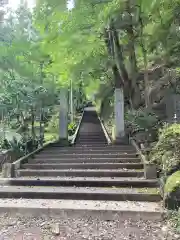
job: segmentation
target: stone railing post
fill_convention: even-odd
[[[125,131],[124,114],[124,97],[123,88],[115,88],[114,97],[114,104],[115,122],[115,139],[114,143],[116,144],[127,143],[125,142],[129,140],[127,138],[126,140]]]
[[[60,95],[60,103],[59,120],[59,139],[60,143],[68,143],[68,102],[67,89],[63,88],[62,89]]]

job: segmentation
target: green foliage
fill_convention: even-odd
[[[177,171],[167,178],[164,189],[165,194],[168,194],[173,192],[180,188],[180,171]]]
[[[45,141],[47,142],[51,142],[57,140],[58,140],[59,132],[59,114],[54,114],[48,123],[48,124],[45,130]]]
[[[180,147],[179,149],[180,143],[180,124],[173,124],[171,125],[165,125],[163,129],[160,132],[159,139],[155,146],[153,148],[150,157],[151,161],[156,163],[160,168],[164,174],[169,174],[179,167],[180,165]]]
[[[150,112],[145,109],[141,109],[139,110],[128,110],[125,115],[125,120],[126,126],[134,131],[142,130],[147,131],[147,130],[155,128],[158,121],[157,116],[154,114]]]
[[[44,137],[44,139],[46,143],[49,142],[53,142],[58,140],[58,136],[60,136],[56,133],[45,132]]]
[[[45,137],[46,141],[50,141],[50,139],[55,140],[59,139],[58,138],[59,132],[59,114],[56,114],[52,116],[51,120],[50,120],[46,129]],[[68,124],[68,135],[71,136],[75,133],[77,125],[76,122],[72,122]]]
[[[148,98],[148,91],[144,95],[144,91],[149,89],[154,83],[144,74],[144,79],[138,79],[140,71],[144,73],[151,67],[160,63],[168,65],[174,64],[179,65],[179,45],[180,39],[179,30],[179,0],[156,0],[152,1],[142,0],[126,0],[99,1],[89,0],[75,1],[75,7],[70,11],[63,9],[59,0],[52,1],[46,0],[46,3],[40,1],[34,15],[35,23],[36,27],[43,37],[40,48],[54,59],[51,64],[46,67],[46,71],[59,75],[61,83],[68,84],[70,78],[73,79],[74,88],[78,90],[78,86],[79,82],[83,82],[83,86],[90,97],[98,91],[99,84],[104,83],[108,89],[109,83],[113,82],[113,88],[115,77],[112,67],[116,64],[120,75],[118,79],[124,79],[125,96],[133,107],[141,105],[137,98]],[[115,30],[117,34],[119,46],[108,41],[105,31],[108,35]],[[123,77],[122,64],[127,73],[127,78]],[[112,30],[112,21],[114,25]]]
[[[52,116],[51,120],[50,120],[46,129],[46,132],[53,133],[53,134],[57,134],[59,131],[59,114],[56,114]]]
[[[15,130],[7,129],[8,128],[4,129],[0,129],[1,130],[0,133],[0,142],[3,142],[5,138],[8,142],[13,141],[13,139],[16,139],[18,142],[21,141],[22,137],[18,132],[17,134]]]
[[[8,141],[9,140],[5,139],[1,142],[1,148],[4,149],[11,150],[13,154],[13,158],[16,159],[20,158],[21,157],[25,154],[25,150],[24,145],[22,141],[18,141],[14,136],[14,138]]]
[[[171,225],[175,231],[176,232],[179,234],[180,234],[180,209],[176,211],[169,211],[168,214],[168,220],[170,221]]]
[[[68,127],[68,135],[71,136],[75,133],[77,126],[75,122],[73,122],[69,124]]]
[[[125,101],[125,106],[136,108],[145,103],[141,99],[145,99],[147,95],[144,91],[154,86],[152,79],[138,78],[142,71],[146,73],[147,68],[160,63],[168,65],[175,64],[178,69],[180,56],[179,45],[180,40],[179,27],[179,0],[156,0],[152,1],[142,0],[114,0],[110,1],[76,0],[74,8],[69,12],[66,8],[66,1],[50,0],[43,1],[39,0],[33,14],[22,5],[16,12],[11,12],[0,26],[1,33],[0,66],[0,102],[2,115],[8,115],[11,121],[17,120],[17,124],[23,125],[26,118],[34,114],[35,118],[48,112],[50,108],[58,102],[59,91],[62,85],[69,87],[71,78],[74,95],[73,99],[75,104],[74,109],[81,110],[87,95],[91,98],[97,97],[101,104],[102,115],[110,116],[113,108],[112,96],[115,85],[115,79],[123,82]],[[126,124],[134,130],[155,128],[157,121],[156,116],[144,110],[126,112]],[[57,134],[57,125],[52,121],[49,126],[53,134]],[[117,67],[117,72],[112,71]]]
[[[10,129],[9,133],[6,133],[4,137],[9,141],[10,136],[12,132],[17,135],[12,129],[17,130],[18,128],[22,130],[21,133],[27,135],[31,134],[33,138],[37,136],[37,132],[35,129],[35,121],[38,116],[42,122],[44,117],[51,107],[56,104],[59,90],[56,83],[57,79],[53,74],[49,74],[45,69],[49,63],[49,56],[41,50],[41,39],[38,33],[33,26],[33,14],[25,7],[27,6],[22,4],[15,12],[9,12],[7,17],[0,26],[0,30],[2,34],[0,54],[0,82],[1,86],[0,93],[0,117],[2,124],[6,128]],[[29,131],[27,127],[25,127],[27,118],[32,122],[29,125],[32,131]],[[32,133],[36,131],[36,135]],[[4,134],[4,129],[1,134]]]

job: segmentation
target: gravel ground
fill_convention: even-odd
[[[114,221],[104,221],[90,217],[85,219],[75,218],[77,219],[64,219],[40,218],[32,218],[16,216],[11,217],[7,215],[0,215],[0,240],[86,240],[152,240],[173,240],[180,239],[180,236],[176,235],[170,230],[168,226],[164,225],[165,223],[153,221],[145,221],[139,220],[137,221],[129,219],[122,219]]]

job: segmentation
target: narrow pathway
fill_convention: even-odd
[[[49,217],[28,217],[20,216],[12,217],[5,215],[0,215],[0,240],[68,240],[179,240],[178,236],[172,232],[172,230],[163,225],[164,223],[158,221],[144,220],[134,220],[121,217],[119,220],[110,221],[92,217],[90,216],[87,218],[81,218],[57,219]]]
[[[133,147],[129,145],[115,146],[109,146],[97,115],[96,111],[87,109],[84,114],[79,133],[74,147],[59,147],[58,144],[45,149],[26,163],[22,165],[20,169],[16,170],[16,178],[10,180],[8,186],[1,186],[0,191],[1,198],[18,198],[59,199],[82,200],[96,200],[119,201],[133,201],[146,202],[149,211],[151,207],[158,204],[161,200],[158,190],[158,183],[156,179],[145,179],[143,166]]]
[[[165,234],[162,230],[161,215],[162,217],[161,198],[158,191],[158,181],[155,179],[151,180],[145,179],[143,166],[133,147],[129,145],[115,146],[108,145],[107,141],[96,112],[91,107],[85,110],[79,133],[74,147],[59,147],[57,143],[45,149],[16,170],[16,178],[10,179],[0,179],[1,184],[0,191],[0,205],[1,217],[5,222],[0,231],[0,239],[9,239],[22,228],[20,235],[25,234],[23,228],[25,225],[26,231],[31,228],[35,229],[37,237],[31,237],[31,229],[25,239],[95,239],[99,240],[118,239],[130,240],[135,239],[157,240],[164,239]],[[9,215],[13,218],[13,224],[9,223]],[[5,211],[7,216],[2,215]],[[13,239],[23,239],[18,237]],[[6,228],[7,224],[11,224]],[[56,230],[53,229],[55,225]]]

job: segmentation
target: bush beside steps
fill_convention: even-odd
[[[178,209],[180,206],[180,171],[177,171],[167,178],[164,188],[164,202],[165,206],[169,209]]]

